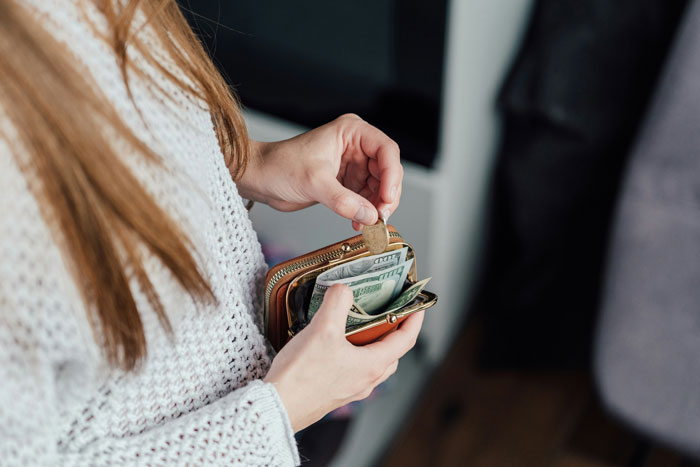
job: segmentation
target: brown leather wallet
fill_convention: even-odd
[[[348,261],[372,254],[361,234],[284,262],[273,267],[267,272],[265,292],[265,327],[267,336],[275,350],[279,350],[297,333],[307,324],[306,311],[316,278],[321,273],[330,268]],[[356,345],[362,345],[372,342],[394,328],[410,314],[432,307],[437,301],[437,296],[433,293],[423,290],[414,300],[395,312],[388,314],[346,331],[347,340]],[[405,287],[409,286],[417,281],[415,253],[410,245],[404,241],[393,226],[387,226],[389,241],[386,251],[396,250],[407,246],[407,259],[414,258]]]

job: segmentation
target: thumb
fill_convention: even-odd
[[[350,289],[345,285],[339,284],[335,284],[328,289],[324,295],[322,304],[312,322],[317,321],[324,323],[332,329],[342,329],[343,334],[345,330],[346,321],[348,314],[353,302],[353,295]]]
[[[346,188],[335,178],[331,178],[320,184],[316,198],[321,203],[339,215],[364,225],[372,225],[376,223],[378,218],[377,208],[362,196]]]

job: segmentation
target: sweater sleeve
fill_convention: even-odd
[[[67,394],[84,391],[84,378],[75,376],[75,367],[86,364],[65,356],[76,353],[71,350],[76,340],[64,323],[68,319],[54,319],[57,314],[32,306],[30,297],[25,294],[8,293],[7,280],[0,287],[0,464],[7,466],[35,465],[40,466],[155,465],[218,465],[285,466],[296,465],[300,462],[292,429],[285,409],[274,386],[259,380],[254,380],[211,403],[175,418],[167,419],[137,434],[121,437],[107,434],[79,443],[63,443],[73,426],[63,410]],[[0,264],[0,277],[6,268]]]
[[[3,465],[62,465],[66,466],[123,465],[258,465],[280,466],[299,465],[299,459],[292,429],[284,407],[273,385],[256,380],[197,410],[166,422],[133,436],[119,438],[109,437],[97,439],[78,449],[70,449],[59,442],[61,426],[54,374],[56,365],[51,363],[41,342],[33,338],[31,330],[21,326],[13,326],[11,309],[0,314],[0,428],[0,457]]]
[[[284,408],[275,389],[271,384],[256,380],[211,404],[135,436],[124,438],[97,440],[80,452],[57,452],[61,465],[72,466],[115,464],[120,465],[239,465],[262,466],[290,466],[300,464],[292,429]]]

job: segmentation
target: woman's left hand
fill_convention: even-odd
[[[353,228],[359,230],[362,225],[373,225],[380,215],[386,220],[398,206],[401,194],[403,174],[398,145],[383,133],[354,114],[346,114],[327,124],[288,140],[270,143],[253,142],[251,162],[242,178],[237,183],[241,195],[245,198],[265,203],[281,211],[292,211],[302,209],[318,202],[326,206],[341,216],[353,221]]]

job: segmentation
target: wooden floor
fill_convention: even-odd
[[[474,321],[453,349],[417,405],[414,417],[380,464],[387,467],[428,466],[479,466],[496,467],[543,466],[566,467],[693,467],[700,466],[665,448],[649,444],[605,414],[597,401],[589,374],[584,371],[559,372],[551,371],[480,371],[476,364],[479,330],[479,321]]]

